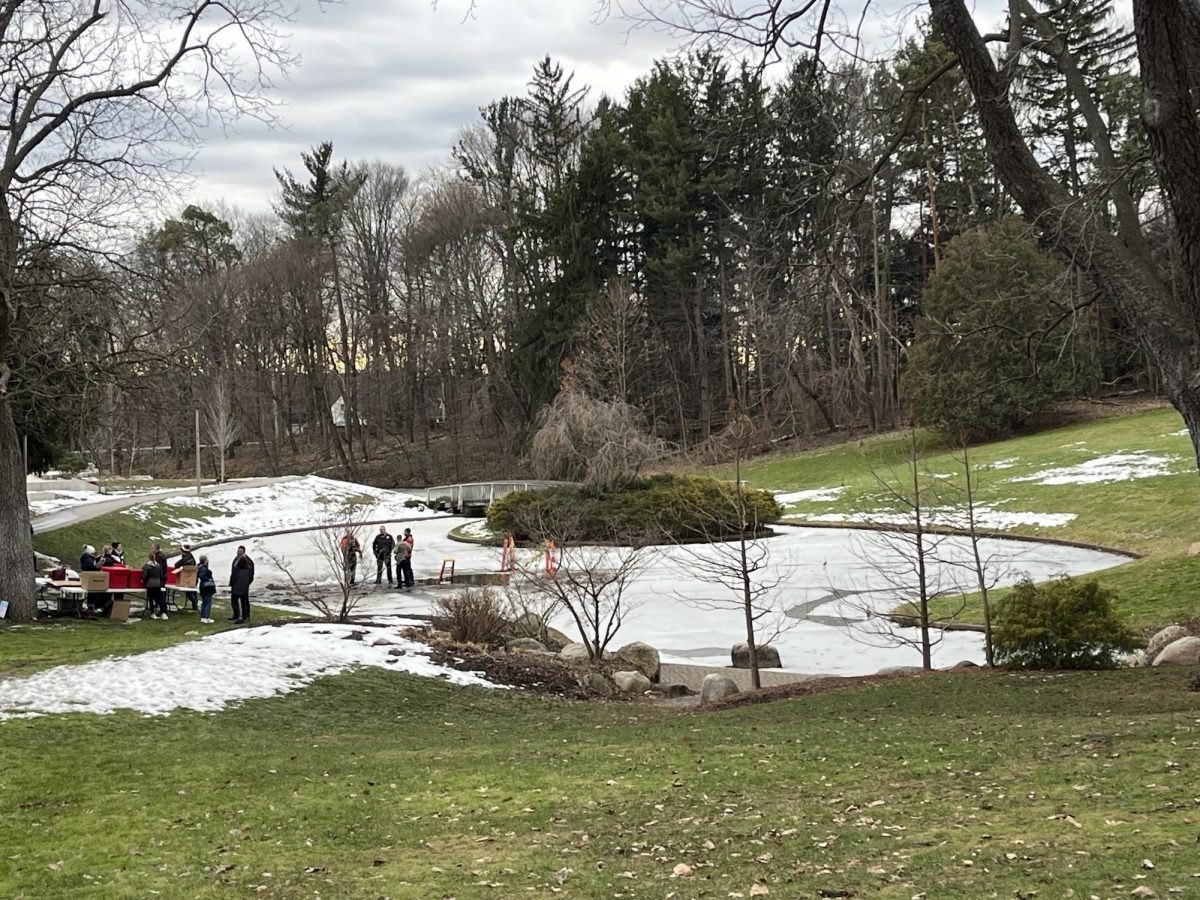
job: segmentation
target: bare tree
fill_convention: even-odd
[[[520,525],[520,532],[533,537],[541,551],[526,565],[516,565],[512,574],[520,591],[532,594],[536,599],[523,605],[547,610],[564,609],[569,613],[593,662],[601,662],[605,650],[620,630],[626,614],[638,604],[630,594],[630,588],[657,556],[657,551],[644,537],[612,532],[605,540],[589,545],[578,540],[582,531],[580,519],[575,513],[537,509],[528,511]]]
[[[9,397],[11,350],[23,330],[19,275],[30,255],[54,247],[73,247],[86,252],[104,244],[98,229],[144,199],[145,194],[162,185],[185,155],[178,148],[199,137],[201,126],[246,114],[265,116],[270,73],[290,63],[276,29],[287,13],[280,0],[250,0],[235,4],[204,0],[166,4],[144,0],[80,3],[69,0],[13,0],[0,8],[3,84],[0,114],[0,595],[11,601],[10,617],[26,621],[36,616],[27,503],[21,450]]]
[[[230,450],[241,434],[241,427],[235,411],[235,398],[230,376],[227,370],[222,370],[214,376],[207,392],[202,399],[204,414],[210,439],[215,448],[219,458],[219,482],[223,484],[226,480],[226,460]]]
[[[920,651],[923,669],[932,669],[932,652],[945,634],[938,626],[962,613],[965,602],[939,622],[934,621],[930,610],[939,598],[962,593],[943,565],[950,536],[934,526],[931,520],[931,489],[928,475],[922,467],[916,429],[910,429],[903,464],[887,471],[872,470],[879,490],[873,499],[899,512],[899,522],[894,512],[873,521],[869,512],[863,516],[873,527],[860,542],[859,556],[881,587],[846,594],[845,602],[862,614],[862,621],[856,624],[870,643],[879,642],[887,646],[910,646]],[[906,616],[892,614],[892,608],[906,603],[916,611],[912,618],[919,633],[914,639],[905,632]],[[885,602],[889,609],[879,608]]]
[[[697,543],[675,540],[675,559],[683,576],[726,588],[730,595],[717,599],[698,600],[680,593],[683,602],[707,609],[736,609],[743,615],[753,688],[761,687],[759,647],[767,645],[794,624],[772,600],[783,581],[779,567],[770,565],[771,549],[763,533],[768,523],[760,518],[760,505],[748,503],[746,488],[741,478],[743,451],[740,440],[735,453],[735,482],[721,485],[721,508],[687,509],[678,520],[695,522],[690,537]],[[736,537],[716,532],[707,524],[714,521],[739,524]],[[754,432],[749,423],[742,420],[742,433],[748,437]],[[670,529],[663,529],[669,535],[674,535]]]
[[[541,423],[531,442],[529,454],[535,470],[546,475],[576,479],[597,485],[609,485],[623,477],[637,474],[647,465],[663,458],[667,451],[666,444],[645,431],[638,410],[621,400],[607,402],[589,397],[579,390],[562,390],[542,413]]]
[[[970,565],[980,599],[983,619],[986,661],[989,666],[994,666],[994,658],[989,591],[998,581],[998,573],[993,558],[982,550],[982,537],[978,524],[976,497],[977,482],[968,447],[965,443],[960,448],[958,458],[963,470],[963,481],[962,526],[970,541]]]
[[[311,533],[310,542],[317,555],[319,580],[315,582],[306,581],[297,576],[294,565],[282,555],[272,552],[260,541],[256,543],[257,552],[272,561],[283,573],[299,598],[329,621],[347,622],[366,593],[354,576],[354,570],[347,563],[346,538],[352,538],[360,549],[368,530],[364,524],[365,508],[351,504],[325,504],[319,508],[316,530]],[[327,589],[331,583],[335,587],[332,593]]]

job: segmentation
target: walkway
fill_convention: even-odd
[[[85,503],[44,514],[31,520],[35,533],[50,531],[89,520],[141,504],[179,496],[196,496],[194,487],[149,492],[117,497],[90,503]],[[255,478],[227,482],[223,484],[203,486],[201,497],[214,493],[232,490],[267,486],[299,479],[304,476],[290,476]]]

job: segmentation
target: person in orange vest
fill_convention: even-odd
[[[357,563],[362,551],[361,544],[351,530],[340,541],[345,571],[349,584],[356,584]]]

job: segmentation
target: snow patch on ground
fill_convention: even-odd
[[[975,523],[977,528],[988,530],[1005,530],[1022,526],[1059,527],[1065,526],[1076,518],[1075,513],[1039,513],[1002,510],[981,503],[975,507]],[[914,520],[911,513],[897,512],[856,512],[848,514],[831,513],[807,517],[807,521],[836,523],[840,522],[885,525],[913,526]],[[965,529],[970,525],[965,511],[956,507],[931,507],[923,510],[927,523],[943,527]]]
[[[388,520],[401,521],[415,513],[430,514],[425,510],[406,506],[410,501],[423,499],[410,494],[313,476],[266,486],[231,490],[198,498],[185,496],[168,498],[149,504],[133,507],[131,513],[144,521],[159,515],[163,506],[191,511],[198,505],[212,511],[202,519],[187,517],[175,518],[162,536],[169,541],[186,541],[197,542],[293,528],[316,527],[326,518],[343,523],[347,517],[341,512],[352,504],[355,516],[367,521]]]
[[[847,489],[843,486],[787,492],[775,493],[775,499],[780,505],[785,506],[803,502],[831,502],[839,498]]]
[[[1178,455],[1165,456],[1142,451],[1115,453],[1092,459],[1076,465],[1044,469],[1029,475],[1012,478],[1011,482],[1035,482],[1041,485],[1092,484],[1119,482],[1134,479],[1157,477],[1172,474],[1172,465],[1182,460]]]
[[[480,539],[490,539],[494,537],[494,534],[488,526],[486,519],[474,519],[461,526],[458,530],[462,535]]]
[[[1007,458],[998,460],[991,464],[989,468],[1001,470],[1014,467],[1019,461],[1017,458]]]
[[[319,677],[337,674],[356,666],[369,666],[447,680],[453,684],[498,687],[477,674],[450,669],[430,661],[426,645],[399,637],[400,619],[390,628],[366,628],[354,625],[308,623],[234,630],[156,651],[53,668],[27,677],[0,680],[0,720],[75,711],[106,715],[126,708],[152,717],[181,709],[212,712],[242,700],[286,694],[306,686]],[[368,630],[362,641],[345,639],[350,633]],[[404,650],[404,656],[389,656],[392,650]],[[391,643],[376,647],[381,638]]]

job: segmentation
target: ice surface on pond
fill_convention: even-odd
[[[1050,468],[1028,475],[1011,478],[1012,482],[1034,482],[1041,485],[1092,484],[1119,482],[1134,479],[1149,478],[1172,474],[1172,465],[1183,460],[1180,456],[1174,454],[1167,456],[1150,453],[1146,451],[1117,452],[1070,466]]]
[[[897,583],[911,584],[911,578],[900,578],[903,560],[886,537],[870,532],[840,529],[775,526],[779,536],[767,539],[771,555],[765,577],[780,584],[771,592],[776,612],[806,610],[806,615],[776,640],[787,671],[852,675],[872,673],[885,666],[919,664],[919,655],[910,647],[881,646],[865,611],[885,612],[910,599],[910,593]],[[728,666],[731,644],[744,639],[743,615],[727,589],[696,580],[693,553],[717,553],[712,547],[698,545],[688,548],[662,548],[628,592],[632,601],[616,643],[642,640],[660,649],[667,661]],[[1085,574],[1125,562],[1124,556],[1072,547],[996,539],[982,540],[981,552],[989,564],[989,580],[998,585],[1012,584],[1026,573],[1037,581],[1058,574]],[[455,557],[457,573],[499,573],[500,548],[458,543],[446,537],[447,530],[470,521],[459,517],[413,524],[416,546],[413,558],[417,578],[436,578],[444,557]],[[930,583],[940,590],[974,591],[975,573],[970,567],[970,541],[948,537],[937,539],[937,561],[932,562]],[[433,601],[451,588],[420,588],[409,595],[370,585],[357,611],[374,614],[428,614]],[[265,539],[260,543],[286,558],[298,579],[327,580],[332,576],[308,534],[289,534]],[[937,664],[951,665],[965,659],[982,662],[982,637],[975,632],[949,632],[934,654]],[[284,582],[284,576],[259,552],[256,585]],[[542,564],[541,550],[518,549],[518,564],[536,570]],[[236,547],[228,543],[207,549],[217,565],[227,565]],[[572,636],[578,635],[570,617],[561,613],[552,624]]]
[[[387,628],[372,628],[364,640],[346,640],[346,634],[367,629],[350,625],[298,623],[280,627],[264,627],[233,630],[161,650],[58,667],[21,678],[0,679],[0,720],[51,713],[84,712],[104,714],[129,709],[147,715],[163,715],[177,709],[216,711],[236,701],[288,693],[303,687],[318,677],[335,674],[356,666],[371,666],[423,676],[444,678],[452,683],[493,686],[479,675],[450,669],[428,659],[428,646],[399,637],[400,621]],[[154,623],[144,621],[127,627],[154,628]],[[390,656],[392,650],[404,650],[404,656]],[[380,638],[390,643],[374,645]]]

